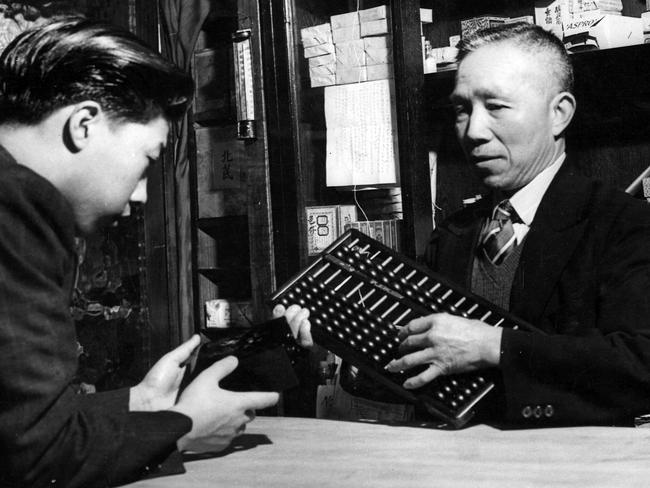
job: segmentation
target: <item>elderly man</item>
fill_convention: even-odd
[[[404,382],[405,388],[417,388],[442,375],[492,367],[500,370],[500,409],[496,412],[499,420],[526,426],[547,426],[561,424],[632,424],[633,416],[650,411],[650,244],[650,211],[647,204],[577,174],[565,152],[565,132],[577,107],[572,91],[572,66],[561,41],[535,25],[515,24],[482,31],[460,42],[456,82],[451,98],[456,114],[455,127],[463,152],[492,194],[454,215],[435,231],[429,256],[432,268],[538,327],[539,333],[494,328],[482,322],[445,314],[435,314],[413,320],[400,332],[402,356],[387,365],[389,371],[399,371],[425,364],[428,368]],[[308,312],[292,305],[284,312],[303,344],[310,344]]]

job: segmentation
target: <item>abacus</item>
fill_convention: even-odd
[[[418,373],[416,369],[399,373],[390,373],[383,368],[393,359],[400,356],[397,349],[401,342],[397,335],[400,329],[412,319],[433,313],[444,312],[480,320],[493,326],[532,330],[534,328],[487,301],[452,284],[436,273],[354,229],[350,229],[320,254],[315,261],[274,293],[271,300],[285,305],[297,304],[310,310],[311,331],[315,342],[331,351],[358,368],[410,403],[422,405],[429,414],[459,429],[473,416],[475,406],[494,386],[489,370],[440,377],[418,390],[406,390],[401,386],[407,378]]]

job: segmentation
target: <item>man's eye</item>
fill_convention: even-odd
[[[454,112],[456,116],[457,119],[460,118],[464,117],[468,115],[468,110],[466,106],[462,105],[455,105],[454,108]]]
[[[487,109],[488,110],[492,112],[499,111],[504,109],[507,108],[505,105],[496,103],[489,103],[485,105]]]

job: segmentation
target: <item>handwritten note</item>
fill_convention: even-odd
[[[397,130],[393,79],[361,83],[325,87],[325,112],[327,132],[326,186],[384,185],[398,184]]]

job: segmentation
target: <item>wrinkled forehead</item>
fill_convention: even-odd
[[[479,81],[487,85],[492,84],[506,87],[524,85],[540,91],[545,94],[556,94],[560,86],[554,71],[553,57],[549,53],[542,50],[534,50],[528,46],[521,45],[512,40],[504,40],[482,46],[471,52],[459,63],[456,80],[457,86],[470,79]]]

